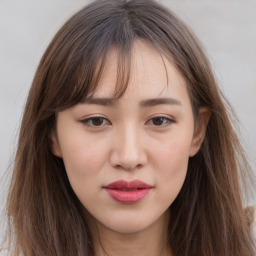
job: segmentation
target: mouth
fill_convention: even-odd
[[[134,180],[129,182],[124,180],[120,180],[115,182],[114,182],[104,187],[103,187],[110,196],[111,198],[120,203],[127,204],[132,204],[138,202],[148,195],[148,194],[153,187],[153,186],[147,184],[139,180]]]

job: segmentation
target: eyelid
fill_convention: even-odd
[[[105,116],[99,115],[92,115],[94,116],[89,116],[80,120],[81,123],[90,128],[94,128],[98,129],[103,127],[106,126],[112,125],[112,124]],[[162,127],[166,127],[174,123],[176,123],[176,121],[173,117],[167,116],[163,114],[157,114],[153,116],[152,116],[147,120],[145,124],[148,125],[160,128]],[[150,124],[154,119],[158,118],[165,120],[163,124],[155,125],[157,124]],[[93,119],[97,119],[98,118],[103,120],[103,123],[98,125],[95,125],[92,123]]]
[[[111,122],[105,117],[101,115],[92,115],[94,116],[90,116],[85,118],[79,121],[81,122],[81,123],[90,128],[101,128],[107,125],[111,125]],[[104,122],[104,124],[98,125],[93,125],[92,121],[94,120],[92,119],[98,119],[96,118],[102,119]]]
[[[172,117],[160,114],[158,114],[156,115],[151,117],[147,120],[146,124],[147,124],[152,121],[153,121],[153,119],[157,118],[161,118],[165,120],[167,123],[160,125],[149,124],[155,127],[159,127],[159,128],[168,126],[174,123],[176,123],[176,120],[173,118]]]

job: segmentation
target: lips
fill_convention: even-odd
[[[103,187],[108,193],[111,197],[113,199],[118,202],[126,204],[130,204],[135,203],[143,199],[150,191],[153,187],[139,180],[134,180],[129,182],[124,180],[121,180],[114,182],[104,187]]]

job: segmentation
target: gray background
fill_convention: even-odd
[[[166,0],[159,0],[177,13],[194,31],[202,42],[208,54],[221,88],[233,106],[241,122],[241,137],[254,172],[256,172],[256,79],[256,1],[214,0],[210,1],[196,0],[178,0],[174,1]],[[78,1],[74,0],[64,1],[36,1],[0,0],[0,212],[4,209],[8,184],[10,173],[7,169],[12,160],[16,145],[21,117],[26,97],[36,68],[43,53],[51,39],[66,19],[90,1]],[[0,228],[0,241],[3,234],[5,220],[2,216]]]

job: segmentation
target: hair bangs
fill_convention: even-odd
[[[45,61],[49,63],[46,78],[44,82],[45,87],[43,96],[41,100],[48,103],[46,108],[51,112],[60,111],[83,101],[87,97],[93,95],[97,89],[111,49],[115,49],[117,53],[117,74],[116,87],[114,93],[114,97],[120,98],[126,91],[129,81],[131,61],[131,55],[134,38],[134,33],[129,23],[129,20],[124,17],[123,19],[113,17],[109,17],[105,20],[101,16],[101,22],[93,25],[89,23],[91,17],[80,17],[80,20],[76,20],[70,19],[65,26],[66,31],[60,31],[59,36],[58,33],[50,46],[52,53],[47,53],[48,56],[53,54],[55,58],[47,60],[47,55]],[[70,27],[76,27],[76,31],[71,30]],[[72,23],[84,23],[76,26]],[[66,26],[69,22],[73,26]],[[44,65],[48,63],[41,63]],[[47,102],[47,95],[49,96]]]

